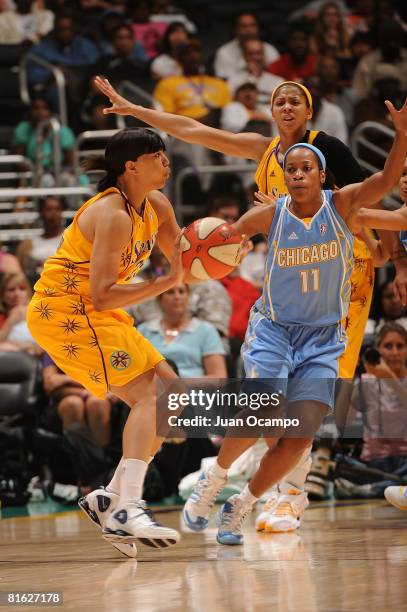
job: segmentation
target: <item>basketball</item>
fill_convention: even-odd
[[[194,222],[186,228],[182,241],[182,258],[184,267],[189,270],[194,277],[202,280],[213,279],[221,279],[232,271],[238,263],[240,249],[241,235],[221,219],[212,217],[207,217]]]

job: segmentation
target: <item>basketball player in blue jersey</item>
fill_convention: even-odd
[[[327,169],[335,184],[339,187],[362,181],[364,177],[362,170],[348,148],[336,138],[323,133],[307,130],[307,123],[312,114],[312,98],[307,88],[297,83],[288,82],[280,84],[274,91],[270,102],[274,121],[279,133],[278,137],[271,139],[255,133],[234,134],[224,130],[214,129],[189,118],[142,107],[131,103],[118,94],[105,79],[97,78],[96,83],[99,88],[110,100],[113,105],[104,112],[133,116],[186,142],[198,143],[222,153],[255,160],[259,163],[256,178],[258,188],[265,193],[280,195],[287,192],[282,167],[283,156],[290,146],[299,142],[313,143],[323,152],[327,161]],[[365,242],[358,240],[354,242],[355,264],[351,283],[352,287],[351,304],[345,321],[348,340],[346,353],[341,357],[340,377],[353,379],[370,305],[374,274],[372,256]],[[297,529],[308,502],[304,486],[311,465],[310,448],[304,452],[296,467],[279,486],[280,496],[275,504],[276,486],[270,496],[270,505],[266,504],[268,530],[273,521],[273,529]],[[389,238],[392,245],[387,245],[397,269],[396,286],[402,299],[407,299],[407,258],[398,240]],[[255,527],[261,529],[261,515]],[[278,521],[272,516],[278,512]],[[281,508],[286,510],[282,515]]]
[[[400,178],[407,149],[407,103],[400,112],[387,102],[396,130],[396,137],[383,171],[375,174],[363,182],[347,186],[335,192],[321,189],[325,179],[326,160],[316,147],[307,143],[299,143],[289,148],[284,157],[284,173],[289,196],[277,200],[275,204],[263,209],[252,209],[233,225],[237,231],[250,237],[261,231],[268,236],[269,249],[262,296],[253,307],[242,353],[247,375],[266,379],[277,379],[280,386],[286,381],[282,390],[292,414],[312,417],[314,433],[333,404],[333,384],[305,384],[317,380],[334,381],[338,374],[338,359],[345,349],[341,326],[349,304],[353,246],[352,225],[359,208],[372,201],[379,201]],[[268,440],[269,449],[264,456],[257,471],[239,495],[233,495],[223,506],[219,514],[220,524],[217,539],[220,544],[234,545],[243,543],[242,524],[253,505],[272,485],[278,482],[295,466],[305,449],[312,441],[312,437],[294,438],[283,435],[277,439]],[[225,437],[216,462],[210,471],[204,472],[184,508],[184,519],[189,527],[199,531],[206,527],[212,506],[218,493],[225,487],[229,467],[256,440]],[[295,379],[295,385],[289,383]]]

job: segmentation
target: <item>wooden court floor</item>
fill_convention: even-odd
[[[292,534],[256,534],[253,527],[253,515],[245,530],[245,544],[240,547],[219,546],[215,540],[216,529],[214,525],[203,536],[185,532],[179,545],[165,551],[158,551],[140,546],[138,560],[128,560],[100,538],[98,529],[79,511],[45,516],[4,519],[0,521],[0,591],[46,591],[63,590],[65,603],[62,608],[34,608],[100,612],[152,611],[235,612],[275,611],[280,612],[345,612],[349,611],[390,612],[407,609],[407,514],[390,507],[385,501],[365,501],[312,503],[300,532]],[[159,521],[180,528],[180,510],[159,512]],[[27,610],[26,606],[0,607],[9,610]]]

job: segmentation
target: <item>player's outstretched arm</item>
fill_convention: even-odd
[[[381,199],[391,190],[401,177],[407,152],[407,99],[401,109],[398,112],[390,101],[386,101],[385,103],[391,115],[396,133],[394,141],[383,170],[372,175],[364,181],[360,183],[345,186],[334,194],[335,204],[338,210],[345,219],[354,214],[362,207],[369,206],[370,202],[375,202]]]
[[[95,222],[94,238],[90,263],[90,292],[92,301],[96,310],[100,311],[124,307],[155,297],[182,281],[183,275],[180,241],[182,236],[181,231],[175,241],[168,275],[146,281],[134,285],[117,284],[122,253],[129,243],[131,232],[131,220],[126,212],[106,206]]]
[[[133,116],[144,122],[185,142],[201,145],[224,154],[259,161],[270,142],[266,137],[253,133],[242,133],[236,134],[207,126],[193,119],[179,115],[169,113],[146,108],[133,104],[117,93],[107,79],[96,77],[95,84],[102,93],[108,97],[112,106],[103,110],[105,114],[116,114]]]
[[[266,206],[258,206],[251,209],[239,218],[232,226],[237,231],[248,238],[250,238],[258,234],[263,234],[268,235],[274,216],[275,208],[275,204],[271,203]]]
[[[358,213],[358,220],[364,227],[368,227],[376,229],[380,229],[398,231],[407,230],[407,208],[404,208],[394,211],[373,210],[365,208],[361,208]]]

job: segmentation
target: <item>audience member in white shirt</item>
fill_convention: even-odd
[[[344,144],[348,144],[348,129],[346,124],[345,115],[339,106],[324,99],[321,94],[321,81],[319,76],[316,74],[306,79],[305,84],[311,92],[313,103],[313,113],[312,120],[308,122],[309,129],[322,131],[341,140]]]
[[[153,61],[150,68],[152,78],[159,80],[160,79],[172,76],[178,76],[183,74],[183,70],[181,65],[177,59],[177,54],[180,48],[188,43],[189,35],[183,23],[175,22],[168,26],[161,43],[161,52]]]
[[[235,38],[222,46],[216,52],[214,64],[215,74],[220,77],[227,79],[233,76],[237,72],[245,69],[246,63],[243,54],[243,43],[248,40],[258,39],[260,30],[257,18],[254,14],[248,13],[243,13],[238,16],[235,22],[235,29],[234,27]],[[277,49],[268,43],[264,43],[264,56],[265,64],[267,65],[275,61],[279,56]]]
[[[258,102],[266,105],[270,103],[270,97],[274,89],[283,82],[283,79],[266,71],[265,54],[265,44],[259,39],[251,39],[243,42],[243,54],[245,62],[245,68],[232,76],[228,79],[229,86],[232,92],[236,91],[237,87],[244,83],[250,82],[256,85],[258,92]]]

